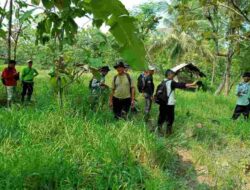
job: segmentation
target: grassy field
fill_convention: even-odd
[[[59,108],[56,98],[50,85],[49,80],[45,72],[36,79],[34,98],[34,104],[22,106],[18,104],[9,110],[3,107],[0,108],[0,189],[112,189],[156,189],[169,190],[196,189],[200,190],[211,189],[227,190],[244,189],[250,189],[250,151],[249,147],[250,125],[242,119],[234,123],[230,118],[235,105],[235,97],[215,97],[211,94],[202,92],[194,93],[179,91],[177,95],[177,101],[176,120],[174,128],[174,135],[167,138],[158,137],[148,129],[155,126],[158,110],[157,104],[153,108],[151,124],[144,124],[141,113],[132,116],[130,121],[113,121],[113,115],[106,104],[102,110],[94,112],[89,109],[89,97],[88,86],[89,76],[85,76],[80,83],[76,83],[66,90],[64,100],[65,104],[63,109]],[[0,86],[0,98],[4,100],[5,94],[4,87]],[[139,107],[143,108],[143,100],[138,95]]]

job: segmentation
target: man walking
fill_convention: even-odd
[[[8,64],[8,67],[3,70],[2,75],[2,81],[6,88],[7,94],[7,106],[10,107],[15,97],[17,82],[19,79],[19,74],[16,70],[15,68],[16,62],[15,60],[10,60]]]
[[[110,106],[113,107],[113,110],[115,118],[118,119],[122,118],[124,116],[123,113],[127,116],[131,106],[134,107],[135,101],[135,89],[133,80],[129,74],[125,72],[125,65],[123,61],[118,61],[114,67],[117,71],[118,74],[113,78],[112,87],[112,91],[110,97]]]
[[[237,120],[242,113],[244,117],[247,120],[249,117],[249,109],[250,99],[249,101],[250,95],[250,73],[244,73],[243,76],[243,82],[237,85],[236,92],[237,98],[238,96],[237,102],[236,109],[235,107],[234,113],[232,117],[233,120]]]
[[[176,101],[175,96],[175,89],[179,88],[180,89],[191,88],[195,88],[197,87],[196,83],[187,84],[185,83],[179,83],[174,81],[175,73],[175,72],[169,69],[165,72],[166,79],[160,84],[163,85],[163,91],[165,91],[164,100],[159,102],[158,102],[160,106],[159,107],[158,128],[161,132],[164,123],[166,122],[167,123],[167,127],[166,134],[172,134],[174,119],[175,121],[175,105]],[[157,89],[156,96],[159,91],[158,87]]]
[[[143,96],[145,99],[145,110],[144,108],[145,116],[145,121],[147,122],[150,116],[150,113],[152,105],[154,91],[155,87],[154,84],[153,77],[155,70],[155,68],[151,66],[150,65],[147,71],[146,70],[143,74],[142,73],[138,79],[138,90],[142,92]]]
[[[34,82],[34,78],[39,74],[36,69],[33,68],[33,63],[30,59],[27,63],[28,63],[28,66],[22,70],[21,81],[22,79],[22,87],[23,87],[21,96],[21,101],[24,102],[25,98],[26,94],[27,96],[27,101],[31,101],[31,97],[33,93]]]

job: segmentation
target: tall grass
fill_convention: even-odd
[[[183,163],[175,151],[180,148],[184,148],[190,151],[198,162],[208,167],[210,175],[216,179],[218,189],[231,189],[241,187],[245,177],[243,167],[247,159],[243,159],[243,155],[248,152],[249,123],[242,120],[233,123],[230,118],[234,105],[235,98],[215,97],[208,93],[194,93],[178,92],[177,114],[174,135],[168,138],[161,138],[150,132],[147,125],[143,121],[141,112],[133,116],[127,121],[115,121],[111,112],[107,105],[96,111],[90,110],[88,86],[89,76],[83,78],[80,83],[76,83],[65,91],[64,108],[60,109],[57,103],[56,96],[51,88],[48,77],[43,74],[36,79],[34,101],[31,105],[15,105],[10,109],[0,107],[0,189],[170,189],[212,189],[209,185],[198,182],[196,173],[194,169],[194,165],[190,163],[187,170],[182,169]],[[152,111],[153,127],[157,117],[158,108],[155,104]],[[139,107],[143,107],[143,100],[139,96]],[[1,98],[4,98],[4,90],[1,86]],[[196,127],[200,123],[203,127]],[[237,150],[242,152],[236,155]],[[237,161],[241,163],[238,168]],[[242,146],[239,150],[238,145]],[[223,172],[219,169],[223,168]]]

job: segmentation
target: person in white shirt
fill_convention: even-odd
[[[166,86],[166,103],[160,103],[159,110],[158,124],[158,128],[161,132],[162,128],[162,127],[165,122],[167,123],[167,127],[166,134],[172,134],[173,122],[174,124],[175,116],[175,105],[176,101],[175,96],[175,89],[196,88],[198,84],[194,83],[189,83],[191,84],[175,82],[174,79],[174,78],[176,74],[175,72],[169,69],[170,70],[167,70],[165,74],[166,78],[163,82],[165,82]]]

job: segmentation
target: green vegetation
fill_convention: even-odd
[[[249,138],[250,133],[248,124],[242,120],[233,123],[230,118],[235,102],[234,98],[215,97],[211,94],[201,92],[197,93],[183,92],[178,92],[177,118],[174,135],[166,139],[158,137],[149,130],[154,125],[158,108],[154,104],[153,115],[154,120],[148,127],[141,119],[142,113],[132,116],[132,121],[114,121],[112,114],[107,106],[104,111],[93,112],[89,110],[88,99],[88,83],[89,77],[84,77],[79,84],[75,84],[68,89],[65,95],[65,105],[64,109],[59,108],[50,86],[49,79],[45,74],[36,79],[37,83],[34,97],[36,101],[31,105],[21,106],[17,104],[10,110],[0,108],[0,134],[1,144],[0,175],[1,189],[120,189],[212,189],[213,185],[218,189],[241,189],[247,180],[247,169],[249,162],[248,154]],[[195,168],[197,164],[204,166],[208,173],[208,179],[213,182],[210,184],[202,183]],[[187,163],[179,155],[180,150],[187,150],[193,158],[193,163]],[[142,108],[143,101],[139,97],[139,103]],[[1,88],[2,95],[5,90]]]
[[[250,70],[250,0],[215,0],[211,1],[193,0],[149,1],[130,10],[126,10],[125,6],[118,0],[2,0],[0,6],[0,72],[5,67],[4,62],[11,58],[17,60],[19,73],[28,59],[32,59],[40,74],[35,80],[33,102],[20,104],[21,83],[17,85],[18,99],[10,108],[6,108],[6,89],[0,84],[0,189],[26,189],[31,190],[44,189],[48,190],[59,189],[105,189],[187,190],[191,189],[204,190],[210,189],[227,190],[250,190],[250,130],[249,121],[245,121],[241,118],[235,122],[231,119],[236,100],[233,90],[243,72]],[[89,82],[92,76],[87,67],[96,68],[104,65],[113,66],[116,61],[122,58],[133,68],[132,75],[135,80],[148,64],[155,66],[157,70],[154,80],[156,85],[160,83],[163,71],[178,64],[192,62],[208,76],[204,80],[207,92],[177,91],[176,119],[173,136],[159,137],[154,131],[157,122],[158,106],[154,103],[151,118],[147,124],[143,120],[144,98],[137,93],[139,113],[129,115],[129,120],[114,121],[113,115],[107,103],[96,111],[90,110],[90,101]],[[64,60],[59,64],[56,76],[52,81],[47,73],[62,56]],[[109,86],[115,73],[111,71],[106,78]],[[12,2],[14,6],[8,6]],[[59,77],[61,82],[58,86]]]

